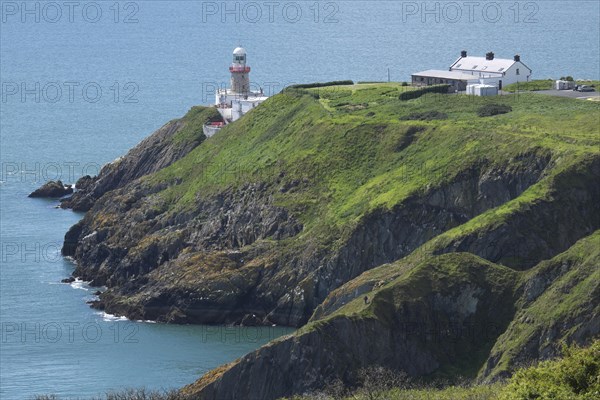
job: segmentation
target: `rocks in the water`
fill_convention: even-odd
[[[76,279],[76,278],[72,276],[61,280],[61,283],[69,283],[69,284],[75,281]]]
[[[65,185],[62,181],[59,180],[55,181],[49,181],[45,184],[30,194],[28,197],[35,198],[59,198],[73,193],[73,188],[69,185]]]

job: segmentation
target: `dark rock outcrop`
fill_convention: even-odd
[[[58,198],[63,197],[69,194],[73,193],[73,189],[71,185],[65,185],[62,181],[58,180],[59,181],[49,181],[33,192],[27,196],[33,198]]]

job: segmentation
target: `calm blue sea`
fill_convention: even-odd
[[[108,390],[126,387],[171,388],[190,383],[207,370],[233,360],[288,330],[280,328],[246,329],[175,326],[118,320],[90,309],[85,302],[93,297],[94,290],[79,282],[72,285],[58,283],[71,272],[74,266],[59,256],[63,234],[83,215],[55,208],[57,201],[27,199],[27,194],[51,178],[71,183],[84,174],[96,174],[101,165],[116,158],[164,123],[185,113],[192,105],[209,103],[215,88],[227,84],[232,49],[241,44],[247,49],[252,81],[270,94],[291,83],[344,79],[363,80],[387,80],[408,80],[412,71],[447,68],[464,48],[474,55],[494,51],[497,57],[511,57],[518,52],[537,78],[568,76],[599,79],[600,7],[597,1],[424,2],[378,1],[241,1],[97,1],[91,2],[1,1],[0,42],[0,80],[3,88],[0,106],[1,203],[0,292],[1,311],[0,392],[1,399],[31,398],[36,393],[55,393],[65,398],[98,395]]]

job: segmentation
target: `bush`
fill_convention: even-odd
[[[286,87],[282,92],[282,93],[299,98],[305,95],[308,95],[316,99],[319,99],[320,97],[319,93],[315,91],[309,91],[309,90],[292,87]]]
[[[505,114],[512,111],[512,107],[507,105],[491,103],[492,104],[487,104],[481,107],[477,111],[477,115],[480,117],[484,117]]]
[[[399,95],[399,100],[409,100],[418,98],[428,93],[440,93],[447,94],[449,89],[450,85],[445,84],[439,85],[427,86],[416,90],[412,90],[403,92]]]
[[[352,85],[355,83],[351,80],[341,80],[339,81],[334,81],[321,83],[319,82],[315,83],[303,84],[298,84],[289,86],[289,88],[302,89],[306,89],[313,88],[330,86],[347,85]]]
[[[405,81],[404,80],[401,84],[401,86],[406,87],[404,86],[408,86],[408,83]]]
[[[437,111],[433,110],[431,111],[423,112],[419,113],[419,112],[409,114],[409,115],[401,117],[400,120],[419,120],[424,121],[439,120],[443,120],[448,118],[447,114]]]
[[[502,400],[554,399],[564,399],[583,400],[600,398],[600,341],[596,341],[591,347],[583,349],[574,347],[564,349],[563,359],[542,362],[536,366],[518,370],[509,381],[503,392]]]

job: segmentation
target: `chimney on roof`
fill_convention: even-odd
[[[494,54],[493,52],[489,52],[487,53],[486,54],[486,60],[493,60],[494,58]]]
[[[467,52],[466,50],[462,50],[461,53],[461,58],[466,58],[467,56]]]
[[[514,57],[514,61],[516,62],[520,62],[520,55],[515,55]]]

